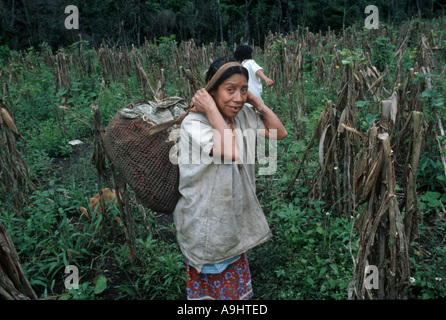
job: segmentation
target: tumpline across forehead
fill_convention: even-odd
[[[216,87],[216,85],[221,83],[224,79],[223,79],[226,73],[230,72],[231,76],[233,74],[239,73],[243,74],[248,77],[248,75],[247,70],[238,62],[233,61],[226,63],[221,66],[207,83],[205,87],[205,89],[209,92]],[[233,70],[234,67],[237,70]]]

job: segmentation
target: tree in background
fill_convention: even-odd
[[[229,43],[239,42],[242,37],[245,42],[255,41],[260,47],[263,43],[265,35],[269,32],[286,34],[298,28],[308,28],[312,32],[324,31],[328,29],[339,31],[355,23],[363,24],[365,6],[369,5],[368,1],[337,0],[300,1],[284,0],[247,0],[243,1],[229,0],[91,0],[2,0],[0,4],[0,43],[14,50],[25,49],[45,42],[55,49],[68,46],[79,39],[79,35],[93,46],[98,47],[103,41],[111,45],[129,46],[133,44],[140,46],[145,39],[151,41],[174,34],[178,42],[194,39],[196,43],[220,43],[225,41]],[[377,0],[372,3],[379,8],[380,21],[389,24],[397,24],[414,17],[431,18],[444,16],[446,4],[438,0],[407,0],[395,1]],[[79,10],[79,30],[69,30],[64,27],[64,8],[69,5],[76,5]]]

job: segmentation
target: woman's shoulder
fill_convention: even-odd
[[[263,69],[255,60],[251,59],[247,59],[243,61],[242,64],[244,67],[248,67],[256,69]]]
[[[260,116],[256,111],[254,107],[250,104],[246,103],[242,109],[241,112],[242,110],[241,115],[242,113],[245,117],[256,118]]]
[[[186,123],[187,124],[197,122],[206,123],[204,124],[209,124],[209,121],[205,113],[197,112],[191,112],[183,119],[182,123]]]
[[[254,129],[260,127],[261,127],[260,121],[261,122],[263,123],[260,116],[254,109],[251,105],[245,104],[245,105],[242,109],[237,116],[237,117],[240,122],[241,123],[245,123],[244,127],[248,127]]]
[[[181,124],[181,129],[186,131],[189,132],[196,131],[200,132],[204,130],[209,130],[211,127],[210,123],[208,119],[204,113],[196,112],[190,112],[183,120]]]

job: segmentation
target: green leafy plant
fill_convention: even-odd
[[[144,252],[145,260],[149,262],[144,272],[143,281],[144,288],[149,291],[149,298],[152,299],[160,298],[167,299],[180,299],[184,294],[186,280],[185,277],[185,260],[183,255],[174,244],[167,244],[162,241],[152,238],[150,235],[144,242],[140,238],[140,242],[145,248]]]
[[[360,62],[365,60],[363,56],[362,58],[362,51],[361,49],[357,49],[354,51],[352,51],[346,48],[345,48],[338,53],[342,56],[342,58],[341,63],[344,65],[348,65],[351,67],[353,67],[353,62],[356,61],[360,61]]]
[[[390,59],[392,58],[392,54],[394,47],[390,42],[388,38],[379,36],[373,43],[373,47],[371,56],[372,62],[380,71],[384,71],[390,63]]]
[[[99,295],[103,293],[103,291],[107,289],[107,279],[102,275],[98,275],[94,280],[92,286],[91,282],[85,282],[81,283],[77,289],[73,288],[69,289],[67,294],[62,295],[58,300],[96,300],[101,299]]]

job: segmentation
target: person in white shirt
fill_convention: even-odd
[[[263,90],[261,79],[265,82],[268,87],[274,84],[273,80],[266,76],[263,71],[263,68],[258,65],[255,60],[252,59],[252,48],[247,45],[241,45],[236,48],[234,54],[234,58],[238,60],[249,72],[249,76],[248,87],[251,92],[258,97],[263,101],[262,97],[261,97]]]

